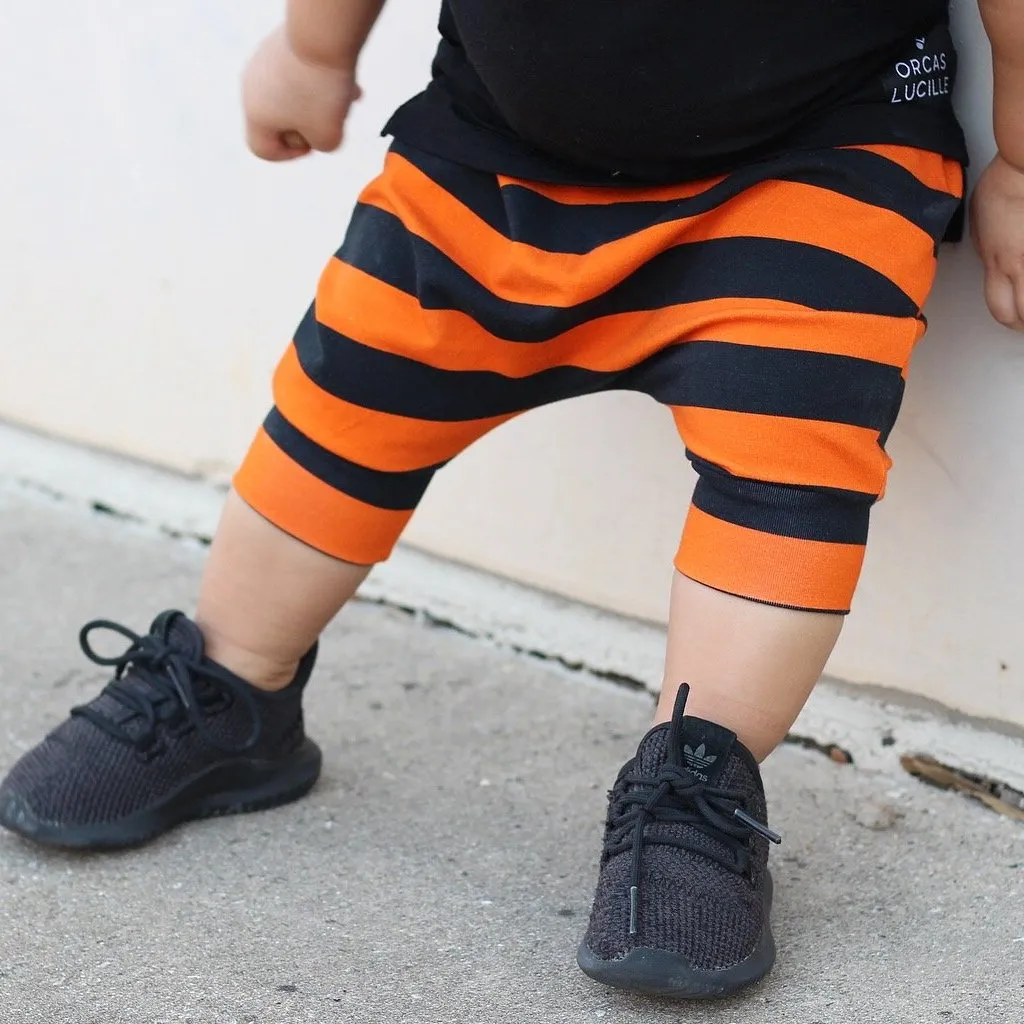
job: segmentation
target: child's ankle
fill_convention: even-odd
[[[292,659],[288,657],[272,658],[231,641],[202,623],[206,656],[258,689],[266,691],[278,691],[289,685],[295,676],[300,658]]]

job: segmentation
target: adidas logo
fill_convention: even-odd
[[[694,751],[688,744],[684,746],[684,759],[688,768],[706,769],[717,761],[717,755],[707,754],[705,744],[701,743]]]
[[[915,37],[915,42],[917,49],[922,50],[925,48],[926,42],[926,37]]]

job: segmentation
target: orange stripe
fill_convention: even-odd
[[[718,590],[755,600],[802,609],[837,612],[848,611],[861,571],[865,550],[863,546],[803,540],[768,534],[715,519],[691,505],[675,564],[681,573]]]
[[[234,479],[234,487],[244,501],[278,528],[312,547],[333,557],[362,566],[386,560],[413,512],[381,509],[358,500],[334,489],[288,458],[261,428]]]
[[[391,153],[384,174],[363,193],[362,200],[397,216],[409,231],[432,242],[494,295],[510,301],[566,308],[601,295],[660,252],[679,244],[732,237],[764,237],[804,243],[841,253],[885,275],[921,306],[926,298],[934,272],[934,244],[926,232],[896,214],[822,188],[792,182],[764,181],[714,211],[653,226],[581,255],[549,252],[506,238],[404,158]]]
[[[963,170],[960,164],[955,161],[926,150],[906,146],[883,144],[872,144],[841,147],[874,153],[902,167],[913,175],[927,187],[961,197],[964,191]]]
[[[610,187],[600,186],[581,186],[540,183],[498,174],[497,179],[500,187],[518,186],[563,205],[613,205],[622,203],[659,202],[693,198],[726,180],[727,175],[691,182],[658,186]]]
[[[796,350],[865,359],[905,369],[909,363],[914,347],[925,331],[925,323],[913,317],[900,318],[870,314],[814,310],[793,303],[764,299],[715,299],[675,308],[686,311],[685,339],[719,341],[764,348]]]
[[[879,444],[879,432],[860,427],[821,421],[691,407],[673,407],[672,412],[681,437],[693,453],[741,477],[784,484],[841,488],[874,494],[881,494],[891,461]]]
[[[857,357],[904,368],[925,326],[920,320],[853,313],[818,311],[787,302],[768,299],[714,299],[652,310],[610,315],[584,324],[545,342],[523,343],[496,338],[464,312],[421,308],[416,298],[340,261],[332,260],[323,274],[317,298],[317,317],[325,326],[374,349],[410,358],[436,368],[454,371],[483,370],[521,378],[555,366],[570,365],[602,372],[615,372],[635,365],[676,340],[713,340],[763,347],[801,350]]]
[[[327,450],[366,467],[384,471],[402,471],[424,468],[450,459],[496,426],[512,418],[515,413],[471,421],[438,422],[400,416],[363,408],[336,397],[318,387],[303,371],[293,344],[289,347],[278,366],[274,380],[274,397],[279,410],[297,429]]]

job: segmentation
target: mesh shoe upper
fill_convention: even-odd
[[[712,971],[737,965],[754,951],[766,926],[768,877],[765,798],[757,763],[731,732],[709,722],[682,715],[685,692],[671,724],[658,725],[643,738],[635,757],[623,767],[612,790],[597,890],[585,943],[594,954],[606,960],[620,959],[635,948],[657,949],[681,955],[694,969]]]
[[[121,819],[169,795],[190,777],[232,757],[275,760],[297,748],[304,738],[301,697],[316,651],[309,653],[291,686],[274,693],[260,691],[203,656],[203,638],[197,626],[179,612],[167,612],[156,618],[147,637],[138,639],[120,659],[102,659],[92,654],[83,630],[83,646],[94,660],[119,666],[115,678],[97,698],[80,708],[16,763],[0,787],[0,803],[13,796],[40,821],[63,825],[84,825]]]

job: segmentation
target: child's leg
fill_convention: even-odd
[[[204,574],[196,618],[204,634],[208,656],[259,688],[273,690],[286,687],[295,675],[296,666],[331,619],[362,583],[371,567],[353,564],[327,556],[278,529],[231,492],[228,497]]]
[[[757,603],[703,586],[677,572],[673,580],[665,676],[654,723],[670,721],[679,684],[685,680],[691,687],[686,713],[716,722],[734,732],[759,762],[765,758],[785,737],[814,687],[838,638],[843,621],[841,615],[794,610]]]
[[[680,680],[690,682],[689,713],[716,721],[732,730],[760,761],[784,738],[816,682],[840,632],[843,619],[840,615],[799,611],[765,605],[713,590],[676,573],[673,583],[665,677],[654,723],[669,721]],[[292,681],[298,661],[365,578],[371,569],[326,556],[276,528],[232,492],[228,498],[204,575],[196,619],[203,631],[209,656],[261,689],[280,689]]]
[[[0,786],[0,824],[43,843],[94,848],[140,843],[189,818],[268,807],[301,797],[316,782],[320,752],[304,733],[302,697],[315,660],[315,639],[375,563],[387,558],[437,469],[490,430],[526,409],[612,384],[634,356],[608,338],[589,361],[588,301],[621,271],[612,264],[591,273],[560,251],[547,253],[514,240],[515,209],[505,216],[503,184],[495,177],[412,151],[390,154],[383,175],[364,191],[343,245],[322,274],[314,305],[302,322],[274,377],[274,405],[236,476],[204,575],[196,623],[178,611],[160,614],[144,637],[116,624],[96,623],[84,630],[87,656],[118,669],[108,688],[19,761]],[[130,641],[125,653],[111,662],[87,645],[91,630],[107,626]],[[531,206],[541,198],[513,187],[507,201]]]
[[[765,179],[741,191],[719,190],[724,200],[707,215],[687,236],[679,257],[695,300],[677,341],[636,366],[629,383],[669,406],[699,478],[676,560],[664,685],[655,723],[613,785],[594,907],[578,960],[588,975],[614,986],[692,997],[730,994],[767,973],[776,956],[769,922],[773,896],[767,843],[780,840],[770,829],[758,763],[781,741],[797,716],[835,644],[861,572],[871,507],[883,491],[890,463],[883,448],[898,411],[912,349],[925,328],[920,312],[934,276],[936,246],[957,203],[960,170],[932,155],[883,146],[879,152],[842,151],[794,157],[792,166],[763,168]]]
[[[532,347],[506,343],[456,309],[436,308],[438,295],[505,320],[507,300],[481,301],[480,287],[443,255],[446,244],[462,245],[466,231],[451,216],[472,217],[457,199],[399,155],[390,156],[382,176],[363,193],[342,248],[322,274],[314,304],[300,325],[274,377],[274,404],[234,480],[204,575],[196,622],[177,610],[160,613],[144,636],[101,619],[82,632],[85,655],[116,672],[104,690],[21,758],[0,785],[0,825],[44,844],[95,849],[138,844],[190,818],[262,809],[300,798],[320,775],[321,752],[304,731],[303,694],[316,660],[316,637],[376,563],[387,558],[437,469],[486,432],[533,404],[569,396],[571,388],[544,375],[559,351],[521,366]],[[427,158],[445,180],[492,206],[501,186],[495,177]],[[495,234],[489,251],[471,243],[483,272],[521,256],[511,240]],[[90,635],[111,628],[127,641],[125,652],[111,660],[92,648]],[[436,241],[423,237],[434,210]]]

